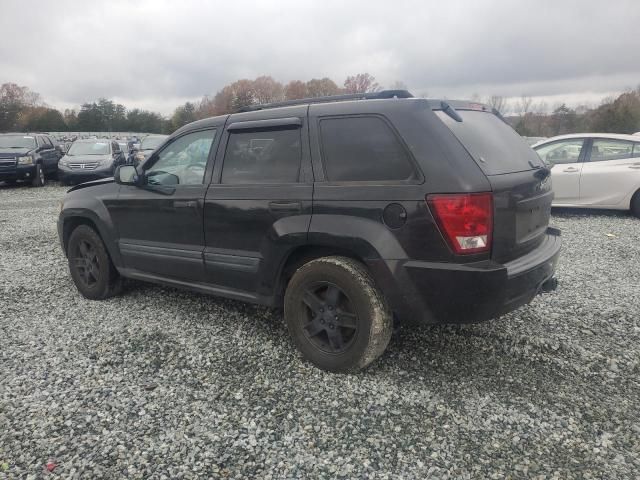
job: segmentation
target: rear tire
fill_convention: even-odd
[[[80,225],[73,230],[68,241],[67,254],[69,267],[72,278],[79,292],[86,298],[94,300],[102,300],[118,294],[122,291],[122,280],[110,258],[102,240],[95,230],[87,225]]]
[[[638,190],[634,195],[632,198],[630,206],[630,211],[631,209],[632,214],[638,218],[640,218],[640,190]]]
[[[284,314],[289,332],[295,344],[305,358],[321,369],[334,372],[354,372],[366,367],[384,352],[390,340],[392,331],[392,316],[384,297],[375,285],[367,270],[361,263],[346,257],[331,256],[310,261],[297,270],[290,281],[285,294]]]
[[[36,167],[36,171],[33,180],[32,178],[31,186],[36,187],[41,187],[45,185],[45,175],[41,165],[37,163]]]

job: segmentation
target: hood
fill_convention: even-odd
[[[111,183],[114,183],[114,178],[112,177],[108,177],[110,178],[105,178],[87,182],[81,183],[72,187],[72,188],[67,191],[67,193],[85,188],[100,185]]]
[[[105,160],[112,160],[113,158],[111,155],[107,154],[105,155],[65,155],[62,159],[71,163],[92,163]]]
[[[4,147],[0,149],[0,157],[5,158],[11,157],[15,157],[27,154],[33,150],[33,148],[8,148]]]

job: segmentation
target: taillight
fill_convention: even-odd
[[[469,193],[467,194],[433,194],[426,197],[427,203],[443,235],[456,254],[467,254],[485,252],[489,252],[491,247],[493,224],[493,197],[491,193]]]

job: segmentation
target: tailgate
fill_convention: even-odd
[[[506,262],[525,254],[536,248],[543,241],[549,221],[553,194],[551,187],[551,182],[547,179],[541,181],[535,170],[500,175],[488,176],[494,195],[494,229],[492,258],[499,262]]]

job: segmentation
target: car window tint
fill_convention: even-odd
[[[627,141],[607,139],[594,139],[592,144],[590,160],[592,162],[625,159],[630,158],[633,150],[633,143]]]
[[[302,154],[301,141],[301,133],[299,128],[231,132],[227,145],[224,159],[221,182],[227,184],[261,184],[294,183],[298,181]]]
[[[407,181],[416,179],[416,173],[407,153],[396,136],[383,119],[376,117],[346,117],[324,119],[320,121],[320,129],[323,161],[326,175],[329,181],[364,181],[368,182],[383,181]]]
[[[580,154],[583,147],[584,139],[571,139],[543,145],[535,149],[536,152],[545,163],[552,165],[558,164],[577,163],[579,160]]]
[[[635,143],[633,148],[632,157],[635,158],[640,158],[640,143]]]
[[[205,170],[211,147],[217,130],[206,130],[188,134],[176,139],[159,152],[158,159],[147,171],[148,183],[158,185],[191,185],[203,183]]]
[[[43,137],[42,137],[44,142],[44,146],[48,148],[53,148],[53,145],[50,138],[45,136]]]

